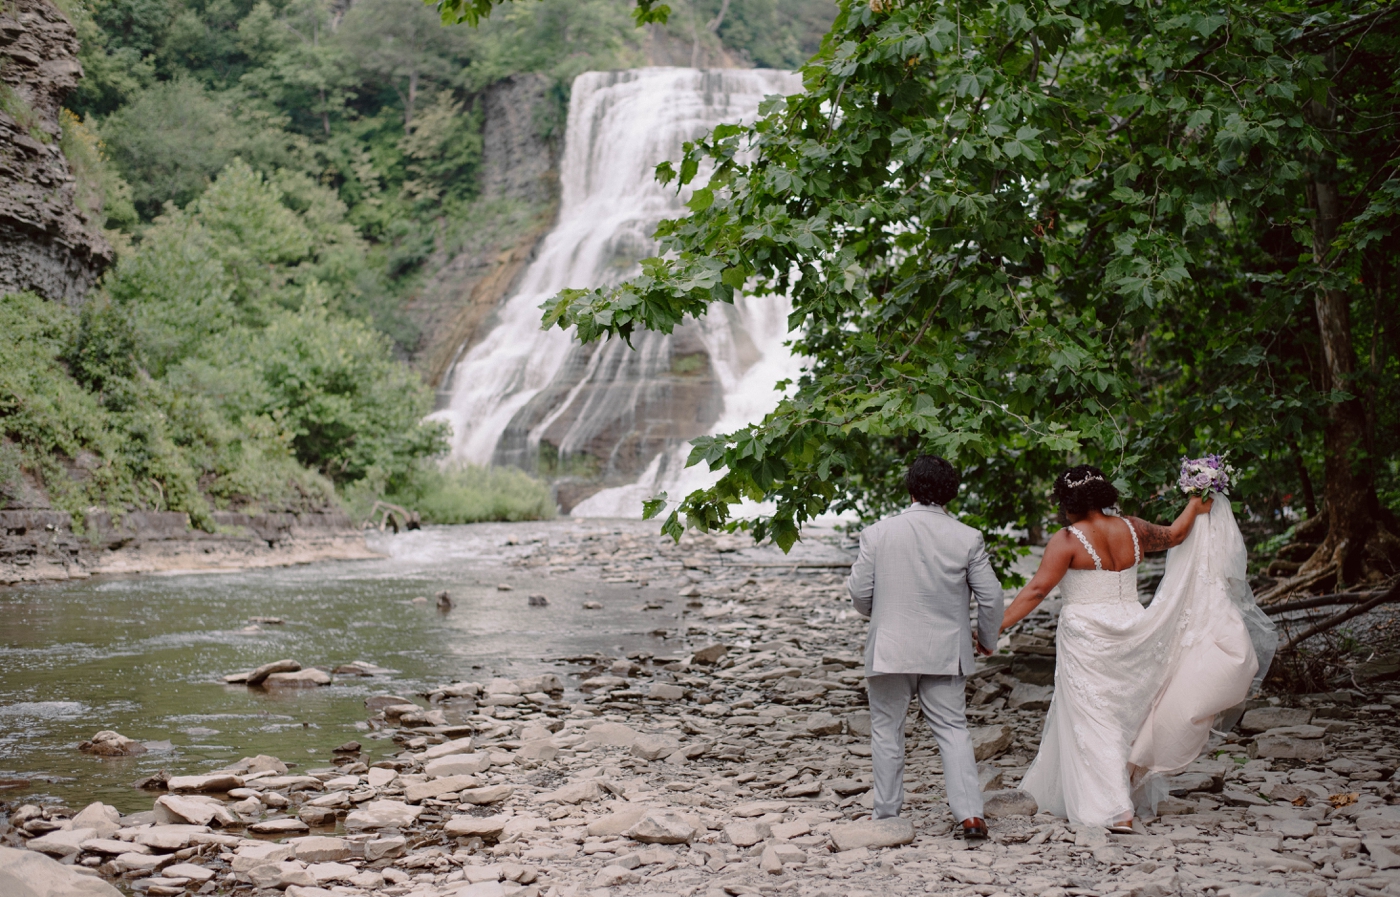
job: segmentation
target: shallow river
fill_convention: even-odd
[[[368,763],[398,751],[392,741],[365,738],[363,698],[371,693],[408,695],[448,681],[579,670],[557,662],[564,655],[666,650],[664,641],[647,633],[677,623],[679,602],[645,612],[641,607],[652,594],[674,597],[676,589],[607,583],[587,574],[547,577],[507,564],[540,541],[572,534],[621,530],[654,537],[655,523],[589,521],[443,527],[371,540],[384,559],[235,572],[95,579],[61,584],[0,588],[0,784],[23,786],[0,788],[0,800],[62,799],[75,808],[98,798],[126,812],[149,809],[153,795],[133,790],[131,782],[164,768],[174,774],[212,769],[242,757],[267,752],[305,767],[328,766],[332,748],[352,739],[362,742]],[[368,678],[337,677],[332,687],[279,693],[222,684],[223,675],[282,658],[328,668],[360,659],[396,672]],[[102,759],[79,753],[76,744],[107,728],[144,742],[169,742],[169,746],[134,758]],[[457,604],[448,614],[412,599],[432,596],[448,590]],[[529,594],[545,594],[549,607],[528,607]],[[249,624],[255,617],[281,617],[283,624]],[[584,600],[601,602],[602,610],[584,610]]]

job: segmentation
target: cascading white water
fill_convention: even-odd
[[[798,365],[785,347],[787,306],[782,298],[742,299],[678,330],[674,337],[638,333],[630,349],[618,339],[583,348],[569,332],[540,329],[541,304],[562,289],[607,286],[635,274],[637,261],[658,251],[651,235],[660,219],[681,214],[686,197],[654,182],[655,164],[679,158],[683,144],[721,123],[753,119],[763,96],[799,92],[799,76],[777,70],[648,69],[584,73],[573,82],[562,165],[559,221],[524,274],[519,287],[497,311],[495,327],[456,362],[447,383],[448,401],[433,417],[449,422],[453,431],[452,459],[481,464],[496,462],[534,467],[547,443],[555,473],[571,470],[572,459],[583,459],[594,484],[572,513],[590,516],[639,516],[641,500],[658,490],[685,491],[707,478],[703,471],[682,471],[688,440],[701,433],[733,429],[758,418],[777,403],[773,383],[796,374]],[[687,379],[685,371],[703,368],[704,380]]]

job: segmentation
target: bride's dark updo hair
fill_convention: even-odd
[[[1080,465],[1068,469],[1057,478],[1051,494],[1058,500],[1061,514],[1083,514],[1093,509],[1102,509],[1116,505],[1120,494],[1100,469],[1091,465]]]

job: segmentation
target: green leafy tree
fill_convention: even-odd
[[[353,5],[345,15],[337,35],[340,44],[366,74],[391,89],[400,100],[405,130],[411,126],[420,94],[428,85],[449,85],[458,66],[454,59],[464,40],[458,32],[442,27],[437,15],[417,0],[375,0],[375,2]]]
[[[315,124],[325,138],[331,136],[331,121],[344,115],[354,87],[353,66],[341,46],[333,40],[335,16],[325,3],[313,0],[292,4],[279,11],[266,2],[259,3],[239,25],[239,45],[255,64],[240,80],[255,95],[266,99],[274,108]]]
[[[408,168],[410,175],[403,188],[406,198],[416,203],[437,206],[444,200],[461,203],[476,194],[476,171],[481,158],[482,146],[479,117],[467,113],[460,102],[453,99],[450,92],[443,91],[418,117],[402,142],[403,153],[409,159]]]
[[[264,172],[298,164],[302,148],[296,139],[264,121],[232,113],[228,97],[212,94],[193,78],[183,77],[171,81],[157,82],[104,120],[97,127],[113,165],[132,188],[132,202],[147,221],[155,217],[168,201],[182,207],[201,194],[232,159],[240,156]]]
[[[1027,3],[847,2],[815,59],[804,69],[805,93],[768,102],[752,127],[721,126],[657,175],[691,190],[690,217],[660,226],[666,257],[646,260],[639,278],[606,291],[566,291],[547,305],[546,324],[575,328],[584,341],[646,329],[666,331],[740,291],[788,294],[806,370],[767,420],[733,433],[696,441],[691,460],[724,472],[715,486],[684,497],[665,528],[732,526],[731,508],[746,500],[770,500],[776,510],[743,524],[788,548],[811,516],[831,509],[875,517],[900,500],[897,469],[918,448],[955,457],[967,472],[963,509],[985,528],[1040,525],[1048,476],[1072,458],[1093,457],[1140,506],[1171,481],[1182,453],[1230,448],[1260,474],[1245,490],[1260,490],[1309,450],[1320,450],[1329,536],[1301,575],[1350,581],[1392,573],[1400,562],[1393,518],[1378,502],[1378,422],[1400,395],[1394,354],[1394,173],[1393,62],[1400,12],[1383,3],[1218,3],[1075,0]],[[1373,346],[1369,369],[1357,363],[1360,339]],[[708,185],[693,183],[703,164],[715,166]]]

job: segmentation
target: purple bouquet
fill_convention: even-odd
[[[1207,500],[1213,491],[1228,496],[1230,484],[1236,473],[1236,469],[1227,462],[1227,455],[1210,454],[1198,459],[1182,459],[1178,484],[1182,492],[1189,496],[1196,495]]]

